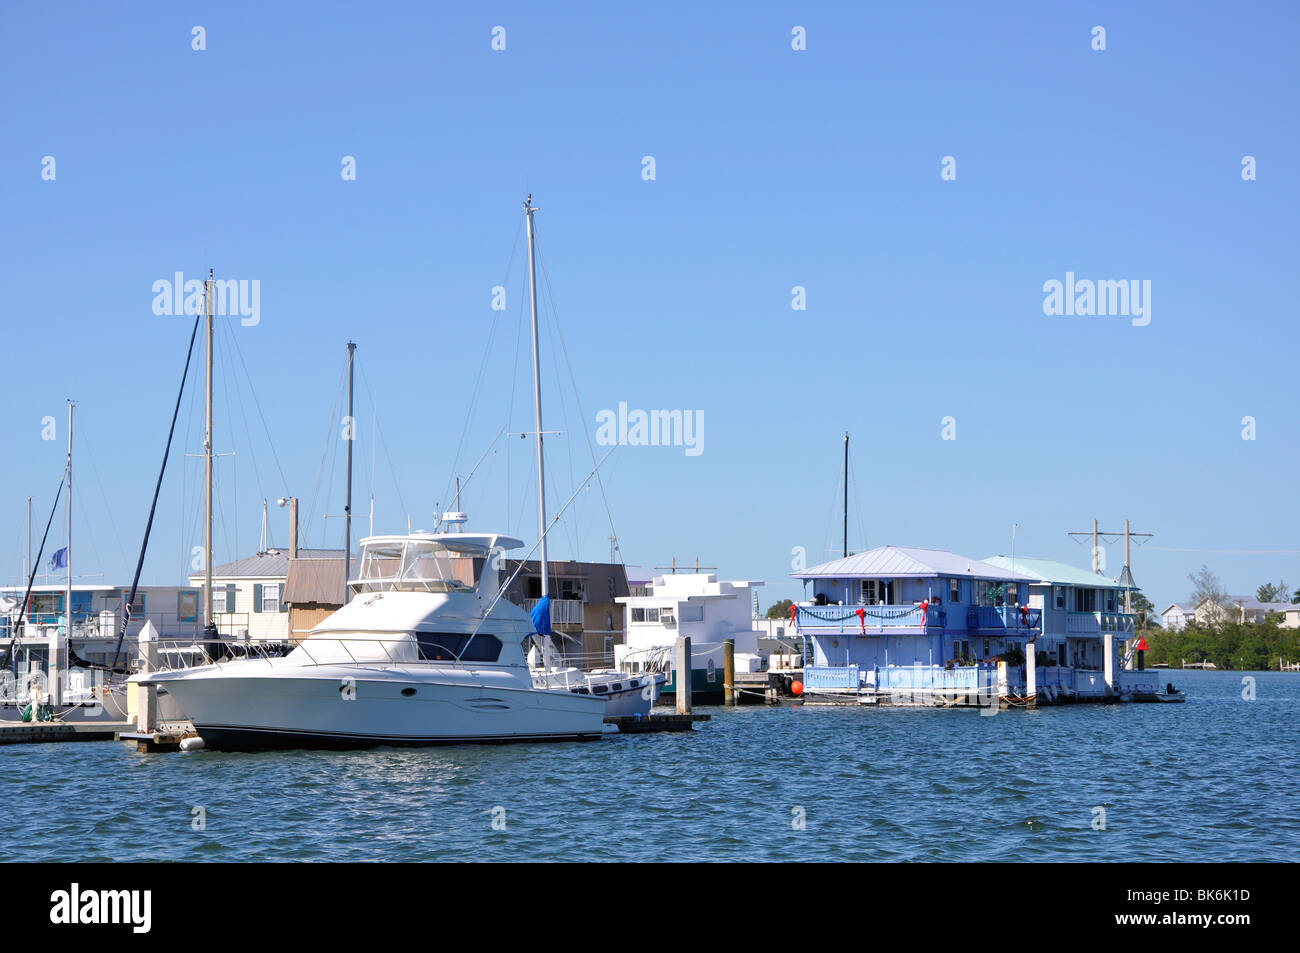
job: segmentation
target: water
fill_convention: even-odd
[[[120,742],[0,747],[0,855],[17,860],[430,860],[823,860],[934,861],[986,860],[1249,861],[1300,859],[1300,794],[1295,783],[1296,728],[1300,714],[1300,674],[1255,673],[1257,700],[1242,700],[1242,673],[1171,672],[1168,678],[1190,693],[1186,705],[1089,705],[982,716],[973,711],[705,708],[714,718],[690,735],[629,736],[597,743],[327,752],[140,754]],[[194,830],[196,806],[205,812],[206,829]],[[1105,830],[1093,830],[1098,808],[1105,808]]]

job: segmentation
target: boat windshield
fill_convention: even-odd
[[[452,592],[473,590],[473,561],[452,553],[432,540],[407,539],[369,542],[363,544],[358,572],[350,584],[355,592],[403,591]]]

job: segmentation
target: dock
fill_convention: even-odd
[[[132,722],[87,722],[0,722],[0,745],[66,742],[113,741],[125,732],[133,730],[135,726]]]
[[[695,722],[709,721],[711,716],[707,714],[653,714],[649,715],[613,716],[604,718],[604,723],[615,725],[622,734],[657,733],[667,732],[676,733],[692,731]]]

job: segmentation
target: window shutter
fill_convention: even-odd
[[[236,586],[232,583],[226,585],[225,612],[232,615],[235,611]]]
[[[255,583],[253,587],[253,612],[260,613],[262,610],[262,584]]]
[[[287,613],[289,609],[288,605],[284,598],[285,594],[285,585],[281,583],[279,597],[279,613]]]

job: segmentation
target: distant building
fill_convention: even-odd
[[[1163,628],[1169,631],[1178,631],[1194,619],[1195,613],[1195,606],[1190,603],[1173,603],[1160,613]]]
[[[80,657],[99,664],[110,663],[117,652],[123,605],[130,594],[130,585],[74,584],[72,591],[72,648]],[[192,639],[200,636],[201,590],[191,587],[161,586],[138,586],[121,653],[127,658],[134,657],[137,636],[146,621],[151,621],[162,639]],[[66,587],[58,584],[33,586],[28,611],[23,614],[24,623],[21,637],[29,639],[43,639],[53,632],[64,631]],[[23,586],[0,586],[0,640],[7,640],[15,635],[12,625],[27,589]]]
[[[1194,617],[1197,622],[1204,624],[1219,622],[1263,622],[1272,613],[1285,613],[1291,604],[1283,602],[1262,602],[1253,596],[1243,595],[1228,595],[1219,603],[1205,598],[1194,608]]]
[[[645,594],[620,597],[620,613],[626,613],[627,642],[616,651],[616,664],[621,671],[636,672],[668,664],[673,670],[661,694],[675,696],[677,683],[674,649],[678,636],[691,638],[691,695],[702,704],[720,702],[723,696],[724,641],[733,641],[735,672],[761,672],[764,663],[757,640],[766,633],[756,627],[752,607],[752,593],[765,583],[755,580],[720,581],[715,573],[685,571],[655,574]]]
[[[289,605],[284,593],[291,558],[287,551],[270,550],[215,567],[212,572],[213,594],[213,621],[224,636],[255,641],[286,642],[290,639]],[[299,549],[298,559],[342,558],[341,550],[313,549]],[[204,579],[202,572],[190,576],[190,586],[202,587]],[[343,582],[340,570],[339,589],[341,598]]]

